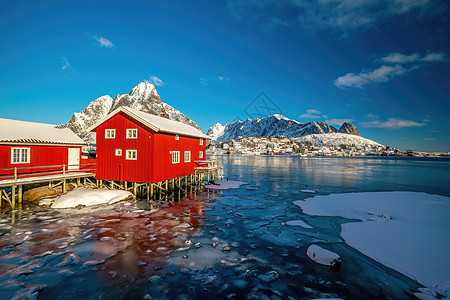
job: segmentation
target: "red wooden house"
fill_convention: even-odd
[[[210,138],[194,127],[162,117],[146,113],[127,107],[122,106],[111,113],[87,130],[96,132],[97,159],[97,171],[96,178],[102,180],[126,181],[130,182],[155,183],[192,174],[196,165],[195,161],[205,159],[206,140]]]
[[[6,169],[17,168],[17,174],[33,173],[56,169],[62,171],[62,167],[48,168],[36,168],[34,167],[66,165],[66,170],[78,170],[80,166],[82,146],[87,144],[70,129],[63,126],[22,121],[0,118],[0,170],[0,175],[5,175],[15,173],[1,169]]]

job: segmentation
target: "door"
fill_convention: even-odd
[[[80,148],[68,148],[68,170],[70,171],[79,170],[80,158]]]

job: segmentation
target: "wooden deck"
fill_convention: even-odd
[[[64,174],[44,175],[40,176],[36,176],[22,177],[15,179],[0,180],[0,187],[7,187],[23,185],[28,184],[40,183],[56,181],[61,181],[63,180],[90,177],[94,177],[96,173],[90,172],[74,171],[72,172],[67,172]]]

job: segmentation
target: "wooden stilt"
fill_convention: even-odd
[[[66,194],[66,180],[64,179],[62,184],[63,184],[62,188],[63,194]]]
[[[154,191],[153,190],[153,183],[151,183],[150,186],[150,196],[153,200]]]
[[[11,196],[12,198],[11,201],[12,199],[11,203],[12,209],[15,209],[16,193],[16,186],[12,186],[12,196]]]
[[[152,184],[147,184],[146,189],[146,193],[147,203],[149,201],[150,195],[150,185]]]
[[[137,193],[137,185],[135,181],[133,184],[133,193],[136,197]]]
[[[18,196],[18,202],[20,206],[22,204],[23,196],[23,186],[21,185],[19,185]]]

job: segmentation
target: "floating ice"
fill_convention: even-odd
[[[337,268],[339,268],[341,261],[340,256],[337,254],[333,252],[320,247],[320,246],[316,245],[312,245],[308,247],[307,252],[308,257],[315,262],[319,264],[320,264]]]
[[[235,189],[240,188],[241,185],[248,184],[247,182],[239,181],[215,180],[214,183],[216,184],[206,185],[205,184],[205,188],[209,189],[220,190],[231,189]]]
[[[450,199],[444,196],[413,192],[372,192],[368,193],[358,193],[336,194],[325,196],[318,196],[294,203],[302,208],[303,212],[310,215],[327,216],[339,216],[350,219],[360,219],[364,222],[354,222],[343,224],[341,235],[349,245],[375,260],[411,278],[428,287],[444,289],[450,280],[450,261],[447,256],[450,251],[450,244],[447,237],[450,229]],[[370,222],[371,219],[386,220],[382,222]]]
[[[74,208],[80,205],[84,206],[88,206],[102,204],[110,204],[118,202],[126,199],[130,197],[133,197],[131,193],[127,191],[117,190],[95,189],[90,189],[81,188],[71,191],[57,199],[51,206],[53,208]]]
[[[300,191],[304,193],[308,193],[315,194],[316,192],[316,191],[308,189],[304,189]]]
[[[300,226],[307,229],[312,229],[313,227],[305,223],[304,221],[300,220],[290,220],[292,221],[288,221],[284,224],[291,226]]]

